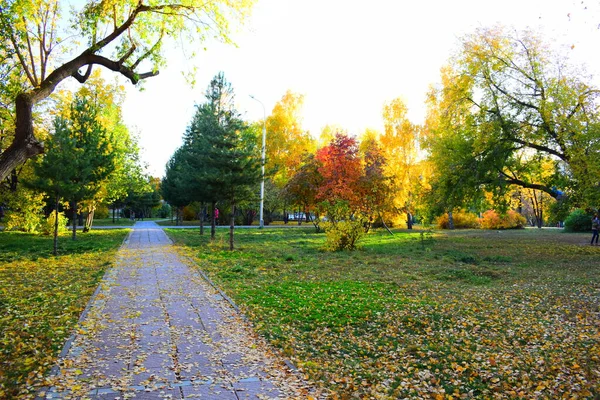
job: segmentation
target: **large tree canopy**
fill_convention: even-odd
[[[63,7],[58,0],[0,0],[0,88],[0,98],[4,104],[12,103],[7,113],[1,113],[2,131],[8,126],[14,133],[11,144],[0,149],[0,179],[4,179],[13,168],[43,151],[43,145],[36,137],[34,131],[33,108],[52,93],[63,80],[71,76],[83,84],[90,76],[93,66],[98,65],[120,74],[135,84],[145,78],[157,75],[160,67],[164,66],[164,45],[170,36],[180,43],[197,43],[208,37],[219,37],[227,41],[231,23],[245,18],[254,0],[215,0],[209,1],[187,0],[145,0],[87,1],[78,9],[72,8],[63,16]]]
[[[438,188],[446,187],[449,192],[439,194],[445,199],[460,197],[481,187],[494,190],[512,185],[543,191],[556,198],[562,190],[582,202],[598,200],[600,177],[598,173],[600,142],[598,103],[598,92],[581,73],[575,71],[530,32],[512,33],[500,28],[480,30],[464,38],[460,51],[442,71],[442,87],[433,94],[430,105],[435,111],[430,111],[430,115],[437,115],[429,148],[437,168]],[[551,170],[540,174],[539,167],[551,165]]]

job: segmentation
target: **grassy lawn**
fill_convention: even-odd
[[[78,234],[78,240],[73,242],[67,233],[59,241],[59,256],[52,257],[52,237],[13,232],[0,232],[0,399],[13,398],[34,398],[33,392],[43,381],[44,374],[48,372],[102,276],[113,261],[116,249],[120,246],[128,230],[118,229]]]
[[[116,219],[115,219],[114,223],[112,218],[107,218],[103,219],[94,219],[93,226],[125,226],[125,227],[134,225],[135,221],[133,221],[128,218],[124,218]]]
[[[207,245],[208,238],[199,236],[198,231],[172,230],[167,232],[246,312],[260,332],[313,379],[331,390],[334,398],[441,398],[600,398],[600,247],[590,247],[588,234],[568,234],[557,230],[481,231],[436,232],[433,236],[403,231],[390,236],[382,231],[368,235],[363,242],[362,250],[350,253],[327,253],[320,251],[325,237],[308,229],[240,230],[236,232],[239,251],[226,252],[226,232],[218,231],[219,237],[215,244]]]

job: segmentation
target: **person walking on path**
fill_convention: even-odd
[[[323,397],[269,349],[265,341],[253,332],[249,325],[225,298],[179,256],[163,230],[154,221],[138,222],[119,252],[117,264],[108,271],[86,311],[74,337],[66,345],[50,378],[47,390],[37,397],[44,399],[125,399],[134,397],[138,399],[167,399],[203,398],[219,400],[263,399]]]
[[[592,220],[592,231],[593,235],[591,241],[591,245],[598,245],[599,231],[600,224],[600,220],[598,216],[598,214],[595,214]]]

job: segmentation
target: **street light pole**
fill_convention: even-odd
[[[266,112],[264,104],[259,100],[252,95],[250,97],[260,103],[263,109],[263,119],[262,142],[262,176],[260,192],[260,218],[259,227],[261,230],[264,226],[263,210],[264,208],[264,182],[265,174],[266,140]]]

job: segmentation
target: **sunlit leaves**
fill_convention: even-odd
[[[120,230],[90,232],[76,242],[66,241],[63,245],[72,254],[58,257],[50,257],[52,238],[18,233],[0,233],[0,398],[35,398],[35,392],[43,383],[44,376],[49,370],[92,293],[107,267],[113,262],[115,249],[120,245],[127,231]]]
[[[324,253],[319,251],[325,237],[298,229],[265,232],[247,231],[240,235],[239,243],[246,251],[233,254],[204,247],[198,253],[198,236],[177,229],[170,233],[179,242],[188,243],[201,268],[216,280],[241,304],[263,334],[310,377],[332,391],[332,398],[368,398],[387,399],[410,398],[438,399],[479,398],[593,398],[599,394],[600,366],[596,285],[599,279],[596,249],[581,245],[581,236],[552,231],[527,230],[496,233],[457,232],[443,236],[437,234],[421,247],[418,234],[396,233],[393,237],[386,234],[367,235],[360,253]]]

